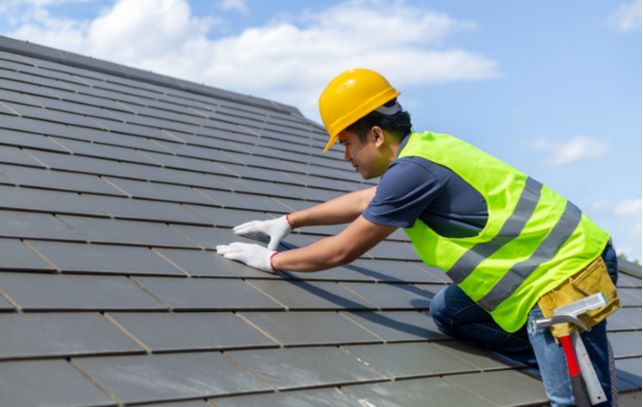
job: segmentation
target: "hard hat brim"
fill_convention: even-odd
[[[322,152],[325,153],[335,144],[337,140],[339,135],[331,136],[328,142],[324,148]]]

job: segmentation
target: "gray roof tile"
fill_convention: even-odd
[[[90,354],[126,353],[136,352],[140,353],[144,350],[138,346],[115,326],[99,314],[82,313],[46,314],[13,314],[0,314],[0,359],[9,358],[64,356],[72,356]]]
[[[186,158],[186,160],[180,161],[168,161],[168,157],[156,157],[165,164],[173,164],[179,168],[185,168],[188,163],[194,164],[194,160],[208,162],[212,164],[208,167],[204,168],[219,174],[222,170],[212,163],[213,161],[222,162],[232,162],[234,161],[226,154],[218,149],[220,142],[207,142],[208,138],[198,138],[188,137],[181,135],[180,138],[190,140],[198,140],[199,144],[206,146],[206,148],[193,145],[182,144],[174,142],[173,143],[165,142],[158,142],[176,157]],[[186,163],[183,165],[180,163]],[[229,170],[227,173],[230,174]]]
[[[135,277],[136,281],[175,310],[209,310],[284,309],[281,305],[242,281],[234,279],[163,278],[143,277]]]
[[[203,248],[212,249],[221,244],[226,244],[232,241],[247,241],[247,239],[240,238],[233,233],[231,229],[227,228],[220,228],[185,225],[171,225],[171,228],[185,236]]]
[[[176,265],[187,274],[191,276],[201,277],[205,276],[214,277],[251,278],[270,278],[275,279],[282,278],[277,275],[260,271],[226,259],[212,251],[199,251],[179,249],[156,249],[156,251]]]
[[[139,178],[136,173],[132,173],[126,165],[113,160],[64,154],[41,151],[27,150],[30,154],[46,164],[50,168],[54,169],[92,174]]]
[[[277,393],[225,398],[215,399],[216,407],[353,407],[358,406],[356,400],[342,393],[336,389],[314,389],[310,390],[293,391]]]
[[[112,159],[117,161],[132,162],[146,164],[154,164],[154,162],[145,156],[130,148],[107,145],[104,144],[92,143],[67,139],[54,138],[55,141],[65,147],[70,151],[78,155]]]
[[[82,103],[77,103],[69,101],[62,101],[52,95],[41,96],[39,95],[32,95],[28,98],[36,103],[35,104],[50,110],[59,111],[69,113],[75,113],[84,116],[92,116],[106,118],[113,118],[112,114],[109,110],[98,107],[92,106]]]
[[[110,316],[148,347],[153,352],[180,350],[209,350],[251,348],[275,346],[275,343],[232,313],[210,313],[206,312],[182,313],[129,313],[110,313]]]
[[[147,403],[141,405],[147,407],[212,407],[212,405],[203,400],[191,400],[189,401],[166,402],[156,403],[151,404]],[[248,396],[242,396],[244,398]]]
[[[98,176],[58,171],[45,170],[33,168],[0,164],[0,174],[3,174],[11,182],[19,185],[49,189],[53,189],[115,195],[122,195],[122,193],[116,189],[102,181]]]
[[[0,208],[38,211],[54,213],[69,214],[78,214],[100,216],[106,216],[106,213],[76,193],[70,193],[28,188],[20,188],[4,186],[0,186]]]
[[[54,407],[73,406],[116,406],[115,402],[106,394],[93,384],[66,361],[58,360],[50,361],[30,361],[0,362],[0,391],[3,405],[15,407],[50,406]]]
[[[11,311],[15,311],[15,308],[6,300],[2,297],[2,293],[0,291],[0,311],[4,312]],[[1,291],[1,286],[0,289]]]
[[[95,195],[91,196],[88,195],[84,198],[94,203],[115,218],[124,219],[144,220],[202,225],[211,225],[206,220],[182,205],[177,203],[152,201],[143,199],[136,199],[102,196]]]
[[[342,312],[342,315],[348,318],[387,341],[421,340],[447,338],[437,328],[430,317],[426,312],[411,311],[353,312]]]
[[[609,340],[613,348],[615,358],[639,356],[641,355],[641,344],[642,342],[641,331],[632,331],[630,332],[612,332],[608,334]]]
[[[133,135],[136,136],[148,137],[154,139],[168,140],[170,137],[165,135],[161,129],[153,127],[144,126],[105,119],[92,118],[92,121],[97,124],[93,127],[98,127],[113,132],[122,133],[129,136]]]
[[[299,272],[287,272],[287,275],[296,279],[307,280],[336,281],[347,281],[370,282],[376,282],[379,276],[364,270],[356,270],[350,267],[350,265],[346,265],[325,270],[319,273]]]
[[[337,313],[333,312],[322,312],[308,311],[306,312],[245,312],[241,314],[272,337],[278,340],[280,344],[288,346],[301,345],[319,345],[376,342],[382,342],[379,338]]]
[[[168,225],[161,223],[141,222],[122,220],[91,218],[62,215],[59,218],[88,240],[92,242],[129,244],[133,245],[183,247],[195,247],[192,243],[173,230]]]
[[[284,213],[288,212],[287,208],[268,197],[259,195],[222,191],[199,189],[220,206],[227,208],[241,209],[245,209],[257,211],[276,212],[280,212]]]
[[[283,205],[289,212],[293,212],[298,210],[302,210],[306,209],[310,207],[310,202],[293,199],[290,199],[282,197],[274,197],[273,200]]]
[[[507,368],[509,366],[515,366],[524,367],[524,365],[518,362],[504,358],[499,357],[484,350],[456,340],[435,342],[436,347],[442,349],[447,352],[451,353],[469,363],[474,365],[483,370],[487,370]]]
[[[54,122],[63,123],[68,123],[83,127],[98,128],[102,128],[94,120],[86,117],[64,112],[36,107],[9,102],[2,102],[6,105],[18,113],[23,117],[39,119],[43,119]]]
[[[636,329],[640,330],[642,326],[642,321],[641,308],[637,307],[626,307],[620,309],[612,315],[610,317],[608,321],[608,330],[627,330]]]
[[[64,124],[50,122],[38,119],[1,115],[0,126],[3,128],[19,131],[23,131],[46,135],[52,135],[77,139],[84,140],[87,138],[83,134],[89,129],[76,126],[67,126]]]
[[[8,146],[0,146],[0,162],[8,164],[14,164],[30,166],[42,167],[44,166],[29,156],[21,149],[16,147]]]
[[[63,273],[68,272],[108,273],[132,275],[140,274],[173,275],[185,276],[185,274],[149,249],[144,247],[133,247],[109,245],[93,245],[57,242],[37,241],[28,242],[60,269]]]
[[[620,301],[622,306],[634,306],[641,307],[642,304],[641,299],[641,289],[637,288],[618,288],[617,290]]]
[[[0,210],[0,236],[8,237],[31,238],[53,239],[77,241],[84,241],[85,239],[68,227],[54,216],[49,214],[23,212],[4,210]]]
[[[464,390],[472,392],[499,405],[509,405],[535,403],[547,403],[547,397],[541,381],[518,371],[501,371],[482,374],[469,374],[445,377],[444,380],[459,386]],[[500,389],[505,389],[511,385],[511,391],[503,391]]]
[[[420,342],[418,343],[384,344],[374,345],[348,346],[344,348],[348,353],[369,366],[388,373],[392,377],[403,377],[422,376],[468,372],[474,372],[478,370],[476,366],[461,359],[456,356],[441,349],[430,343]]]
[[[281,389],[359,382],[386,379],[385,375],[367,366],[356,359],[349,357],[343,352],[335,347],[316,347],[312,348],[270,349],[259,350],[234,351],[227,354],[266,381]]]
[[[406,262],[383,260],[371,260],[359,259],[353,262],[347,267],[351,269],[380,281],[395,282],[439,283],[444,283],[449,281],[442,270],[430,270],[425,266],[418,262]]]
[[[64,148],[54,143],[48,138],[40,134],[21,132],[15,130],[5,129],[0,129],[0,143],[2,144],[15,146],[49,150],[61,152],[67,152]],[[31,165],[36,165],[32,161]],[[0,126],[2,125],[0,120]]]
[[[476,394],[442,378],[430,378],[398,381],[391,383],[380,383],[374,384],[342,387],[342,391],[352,396],[364,405],[374,405],[380,407],[425,407],[429,401],[431,405],[450,407],[473,406],[497,406],[496,404],[481,397]]]
[[[617,285],[619,287],[634,287],[641,288],[641,280],[642,279],[622,273],[620,273]]]
[[[86,311],[99,310],[152,310],[167,309],[164,305],[160,303],[131,281],[124,277],[41,275],[31,275],[20,273],[0,273],[0,290],[14,301],[25,311],[79,310]]]
[[[356,309],[373,308],[372,304],[340,286],[339,284],[332,282],[285,281],[259,280],[252,280],[251,284],[279,301],[292,310],[346,309]]]
[[[344,287],[354,292],[373,303],[382,309],[428,309],[430,301],[438,290],[444,286],[424,285],[416,285],[405,283],[388,284],[388,283],[371,284],[363,283],[339,283]]]
[[[195,205],[184,205],[201,216],[212,224],[221,227],[230,227],[230,228],[253,219],[257,218],[257,219],[265,217],[265,214],[260,212],[254,212],[246,210],[239,210],[209,206]]]
[[[168,201],[186,203],[195,203],[200,204],[213,205],[213,202],[191,188],[182,186],[145,182],[130,180],[105,177],[105,179],[130,195],[137,198],[144,198],[164,201]]]
[[[0,253],[2,253],[2,260],[0,263],[0,270],[11,270],[15,271],[22,270],[54,271],[53,267],[26,246],[19,239],[0,239]],[[2,194],[0,191],[0,198]]]
[[[641,390],[642,383],[641,380],[641,358],[619,359],[615,361],[617,376],[619,380],[619,390]]]
[[[266,390],[267,386],[263,384],[219,353],[182,353],[178,354],[73,359],[74,362],[94,380],[112,392],[116,398],[126,403],[143,402],[147,401],[178,400],[189,398],[198,398]]]

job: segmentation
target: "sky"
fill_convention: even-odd
[[[352,1],[248,0],[0,0],[0,34],[233,91],[270,99],[295,106],[306,116],[320,123],[316,105],[320,92],[335,75],[349,68],[366,67],[381,72],[401,93],[399,101],[410,112],[415,129],[450,133],[521,169],[568,198],[612,234],[617,251],[632,259],[641,259],[641,111],[641,0],[549,0],[527,1],[503,0],[358,0]]]

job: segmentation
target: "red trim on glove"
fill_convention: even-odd
[[[280,252],[274,252],[270,257],[270,266],[273,272],[277,272],[278,270],[275,269],[273,265],[273,258]]]
[[[291,214],[287,214],[285,215],[287,222],[291,228],[292,229],[294,229],[293,225],[289,218],[289,215]]]

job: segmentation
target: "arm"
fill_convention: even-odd
[[[256,234],[269,236],[270,240],[268,248],[272,250],[277,248],[281,240],[295,228],[304,226],[341,224],[353,221],[364,211],[375,194],[376,186],[366,189],[345,194],[339,197],[304,210],[295,212],[275,219],[263,221],[256,220],[247,222],[233,228],[235,234],[242,235],[251,235]]]
[[[379,225],[373,223],[360,216],[338,235],[327,237],[308,246],[278,253],[272,256],[272,268],[276,270],[303,271],[318,271],[349,263],[369,250],[396,230],[396,227]]]
[[[366,189],[345,194],[341,196],[301,211],[294,212],[288,215],[288,219],[293,229],[298,227],[320,225],[332,225],[348,223],[354,221],[366,208],[376,192],[376,187],[371,187]]]

